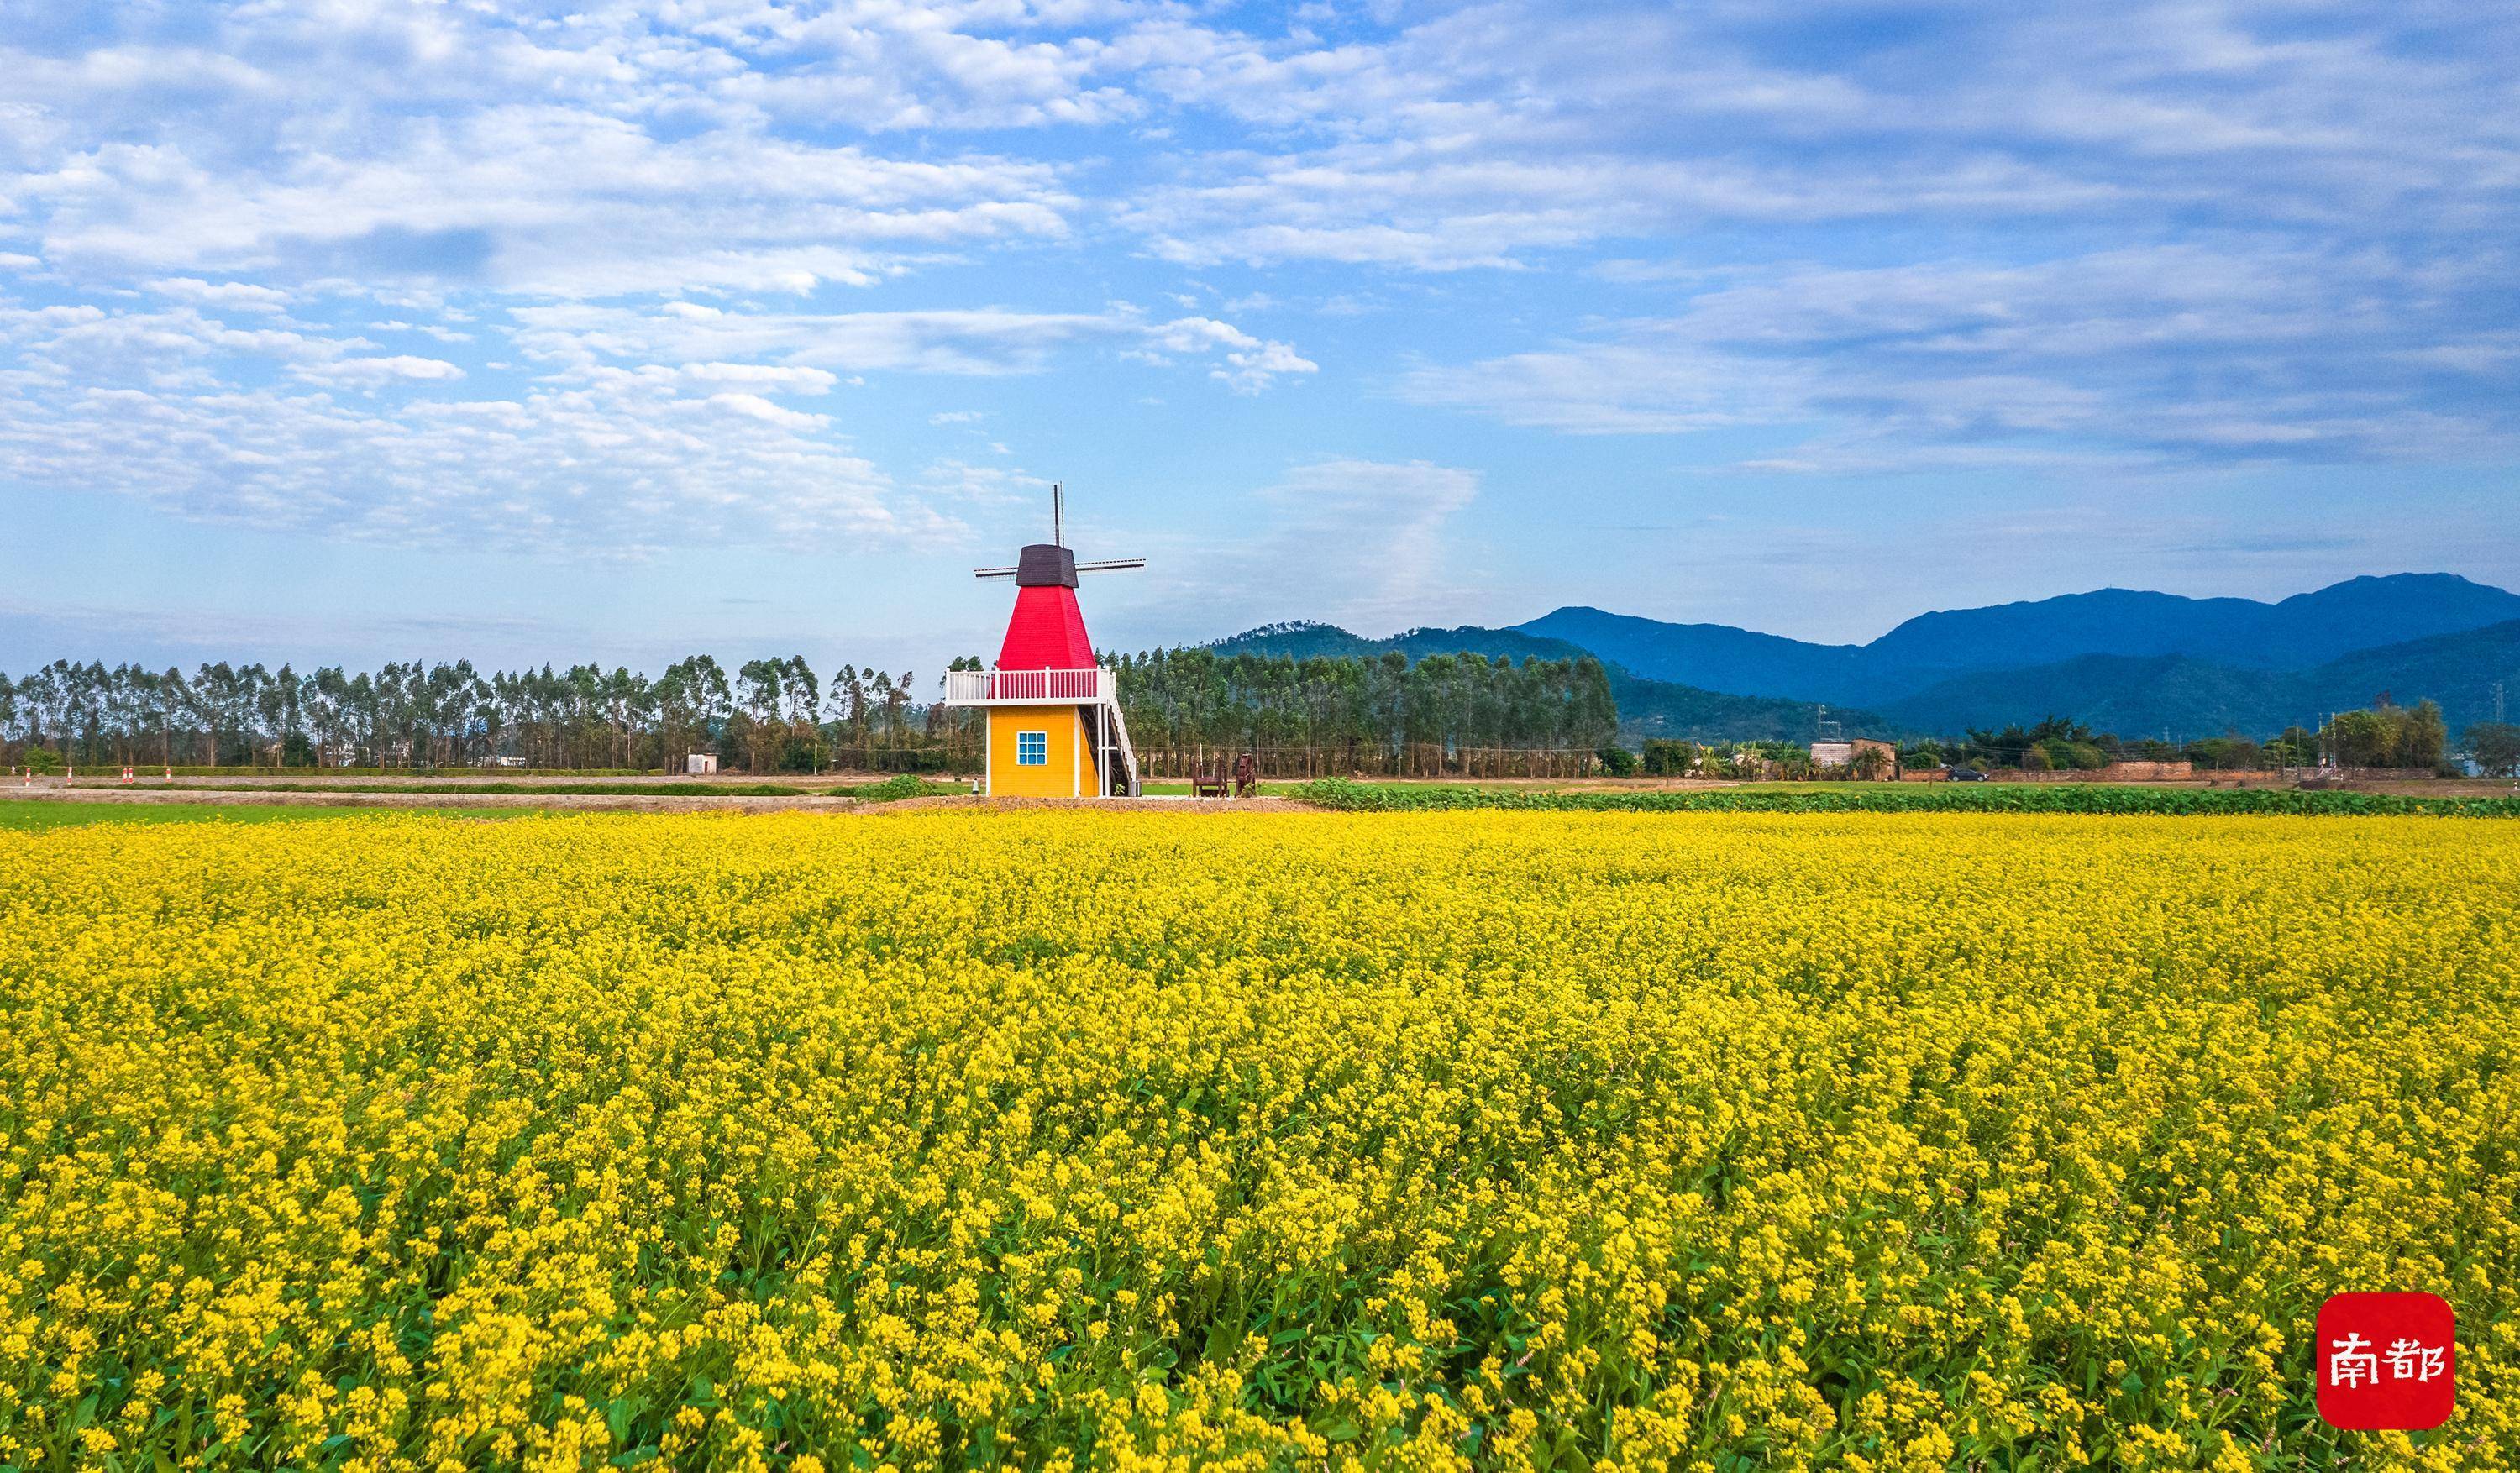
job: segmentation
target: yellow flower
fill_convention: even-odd
[[[14,1463],[608,1466],[1204,1468],[1847,1466],[2520,1465],[2520,1334],[2500,1312],[2520,1266],[2510,1165],[2520,1154],[2520,827],[2488,821],[1866,815],[1198,815],[1114,812],[605,818],[83,827],[0,839],[0,1457]],[[2365,1439],[2324,1430],[2310,1408],[2311,1319],[2328,1291],[2427,1287],[2460,1309],[2459,1412],[2442,1432]]]

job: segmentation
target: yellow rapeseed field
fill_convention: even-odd
[[[2520,825],[2480,820],[1490,814],[1241,816],[942,813],[889,817],[456,819],[85,828],[0,837],[0,1464],[60,1467],[935,1467],[2208,1468],[2520,1467]],[[2332,1290],[2435,1289],[2457,1306],[2459,1410],[2438,1433],[2338,1435],[2317,1422],[2309,1388],[2311,1316]]]

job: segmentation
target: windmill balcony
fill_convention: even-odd
[[[959,671],[946,673],[946,704],[953,707],[1023,704],[1100,704],[1113,699],[1114,690],[1109,671],[1097,667],[1074,669]]]

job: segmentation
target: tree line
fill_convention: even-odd
[[[594,665],[483,672],[468,661],[388,663],[372,672],[205,662],[193,671],[58,661],[15,679],[0,671],[0,745],[15,763],[86,765],[465,767],[501,762],[539,768],[668,768],[693,752],[708,752],[756,772],[810,767],[825,755],[885,753],[896,768],[932,771],[974,740],[967,716],[920,698],[916,674],[846,664],[824,678],[802,657],[749,659],[729,670],[709,655],[693,655],[656,675]]]
[[[968,770],[978,763],[978,715],[921,694],[916,674],[849,663],[824,674],[800,656],[748,659],[730,668],[695,654],[654,675],[590,664],[484,673],[468,661],[388,663],[372,672],[204,662],[192,671],[60,660],[14,679],[0,671],[0,753],[11,763],[92,765],[460,767],[504,763],[542,768],[679,768],[686,753],[706,752],[755,773],[846,765],[901,771]],[[1479,654],[1290,657],[1186,647],[1105,657],[1137,746],[1160,765],[1172,754],[1260,750],[1276,772],[1512,773],[1512,754],[1599,755],[1599,770],[1628,769],[1613,753],[1619,716],[1606,673],[1596,659],[1490,659]],[[2450,741],[2438,705],[2381,703],[2261,741],[2232,734],[2175,745],[2153,738],[2125,739],[2063,718],[1903,745],[1901,764],[2091,771],[2121,760],[2190,760],[2202,771],[2319,765],[2410,769],[2440,766]],[[1643,770],[1788,776],[1810,765],[1801,743],[1695,743],[1647,742]],[[2491,774],[2520,770],[2520,728],[2478,722],[2460,736],[2466,750]],[[983,668],[967,655],[949,669]]]
[[[977,764],[978,713],[948,709],[914,674],[847,664],[825,675],[800,656],[750,659],[728,669],[709,655],[690,655],[655,676],[594,664],[487,672],[469,662],[390,662],[372,672],[216,662],[193,670],[57,661],[15,679],[0,672],[0,744],[14,764],[452,768],[503,764],[564,769],[679,767],[687,753],[706,752],[755,773],[850,763],[911,772]],[[1314,753],[1322,770],[1443,770],[1465,752],[1588,752],[1615,740],[1617,713],[1602,667],[1596,660],[1490,660],[1478,654],[1311,659],[1182,649],[1104,657],[1138,746],[1159,750],[1250,750]],[[949,669],[982,669],[980,659],[965,655]]]
[[[1900,749],[1903,766],[1951,763],[2034,770],[2096,770],[2121,761],[2187,761],[2200,771],[2251,771],[2320,766],[2406,770],[2442,770],[2454,749],[2441,707],[2429,698],[2405,707],[2382,695],[2371,707],[2335,713],[2316,730],[2295,725],[2263,740],[2232,733],[2176,744],[2152,737],[2127,739],[2055,715],[2027,727],[2015,725],[1999,730],[1971,730],[1958,740],[1913,742]],[[2460,734],[2460,745],[2489,774],[2508,777],[2520,762],[2520,730],[2503,723],[2477,722]]]
[[[2092,772],[2123,762],[2188,762],[2199,772],[2252,772],[2319,766],[2451,772],[2452,745],[2441,709],[2430,699],[2404,707],[2384,700],[2369,708],[2336,713],[2316,730],[2295,726],[2263,740],[2234,733],[2175,743],[2152,737],[2126,738],[2060,716],[1998,729],[1971,729],[1961,737],[1910,739],[1899,746],[1896,765],[1907,772],[1948,766],[2032,771]],[[1604,766],[1616,776],[1632,770],[1645,774],[1725,778],[1803,779],[1851,774],[1820,768],[1803,742],[1749,741],[1703,744],[1686,739],[1647,738],[1639,756]],[[2460,734],[2460,745],[2486,776],[2520,776],[2520,725],[2479,721]],[[1859,750],[1852,777],[1887,777],[1887,754]]]
[[[1160,769],[1168,753],[1256,750],[1271,775],[1354,771],[1377,773],[1521,771],[1529,754],[1557,752],[1585,760],[1616,740],[1618,713],[1605,671],[1597,659],[1490,659],[1478,653],[1427,655],[1413,662],[1396,650],[1372,657],[1226,654],[1193,647],[1111,657],[1119,700],[1136,746]]]

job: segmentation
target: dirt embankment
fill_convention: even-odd
[[[894,775],[836,769],[816,773],[727,774],[525,775],[491,769],[450,771],[445,769],[338,775],[321,769],[292,769],[253,776],[160,776],[161,769],[144,766],[134,768],[134,782],[156,790],[168,787],[224,791],[315,785],[441,784],[451,787],[496,783],[500,787],[546,787],[601,785],[608,787],[674,786],[724,786],[731,789],[761,784],[824,787],[880,781]],[[114,768],[82,768],[71,787],[83,790],[124,790]],[[36,785],[65,785],[62,777],[35,777]],[[20,780],[12,778],[8,791],[14,791]],[[968,781],[941,777],[933,781]]]
[[[1095,807],[1103,811],[1227,813],[1314,811],[1311,805],[1281,797],[1194,801],[1161,796],[1137,800],[971,797],[957,795],[876,802],[850,797],[654,794],[482,793],[367,793],[351,791],[275,791],[251,786],[135,789],[72,786],[37,780],[37,783],[0,785],[0,799],[97,805],[197,805],[445,810],[524,809],[563,812],[709,813],[807,812],[874,815],[951,808],[989,810]]]
[[[105,805],[161,805],[410,809],[522,809],[664,813],[687,812],[763,812],[791,810],[852,812],[875,806],[855,798],[788,796],[678,796],[658,794],[367,793],[344,791],[273,791],[250,788],[200,788],[141,790],[0,786],[0,799]]]
[[[911,812],[943,809],[1011,810],[1055,809],[1093,809],[1135,812],[1183,812],[1206,814],[1313,812],[1324,811],[1310,803],[1280,797],[1194,800],[1174,796],[1153,796],[1134,800],[1116,799],[1019,797],[940,796],[900,800],[868,807],[870,812]]]

